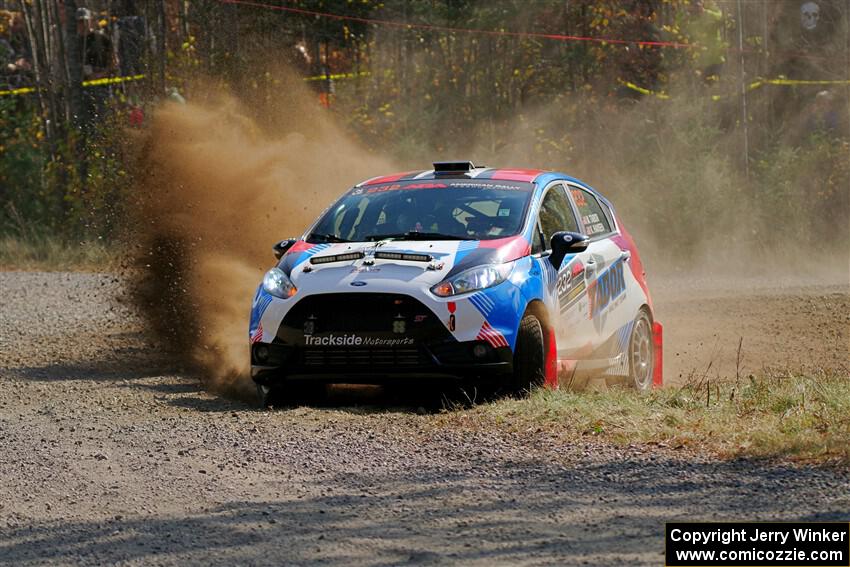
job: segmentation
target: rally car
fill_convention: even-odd
[[[375,177],[353,187],[323,213],[300,238],[281,241],[273,247],[278,263],[265,274],[253,300],[249,329],[252,375],[262,405],[268,404],[273,395],[285,397],[307,385],[334,383],[402,384],[412,379],[491,383],[518,392],[543,384],[554,388],[573,384],[578,376],[626,383],[643,392],[662,383],[662,327],[655,317],[643,267],[635,245],[609,201],[585,183],[559,172],[477,167],[470,162],[440,162],[430,170]]]

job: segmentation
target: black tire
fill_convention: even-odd
[[[627,355],[629,364],[629,386],[641,392],[647,392],[652,389],[655,359],[651,320],[647,312],[643,308],[635,319],[630,336]]]
[[[255,384],[256,388],[257,396],[257,400],[258,404],[261,409],[267,409],[273,406],[273,396],[274,392],[269,386],[265,386],[260,384]]]
[[[527,315],[522,318],[519,328],[513,362],[513,374],[511,378],[511,387],[512,393],[524,393],[543,385],[545,378],[545,352],[543,328],[539,320],[533,315]]]

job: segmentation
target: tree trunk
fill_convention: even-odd
[[[160,0],[156,2],[156,12],[158,33],[156,38],[157,44],[157,55],[158,61],[157,66],[158,78],[157,85],[160,97],[165,95],[165,79],[167,55],[166,52],[166,44],[167,22],[165,4],[165,0]]]
[[[49,119],[50,115],[46,94],[44,90],[46,81],[42,73],[42,56],[34,19],[33,8],[24,0],[19,0],[20,8],[24,18],[25,26],[27,30],[27,37],[32,57],[32,65],[35,81],[35,88],[40,110],[40,117],[43,122],[43,126],[48,142],[52,142],[52,125]]]
[[[76,0],[64,0],[66,21],[65,22],[64,52],[67,63],[68,83],[67,104],[70,110],[70,122],[77,128],[82,128],[88,119],[86,109],[83,103],[82,83],[83,79],[83,65],[80,39],[76,27],[76,16],[77,4]]]
[[[77,7],[76,0],[64,0],[65,20],[65,30],[58,30],[61,41],[57,42],[60,59],[62,63],[61,67],[64,71],[64,99],[66,120],[69,125],[79,129],[85,122],[86,117],[82,97],[82,63],[79,37],[76,28],[76,13]],[[56,7],[58,16],[58,5]]]

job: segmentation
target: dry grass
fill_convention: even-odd
[[[36,236],[25,238],[6,236],[0,238],[0,270],[67,271],[109,271],[118,267],[118,253],[114,248],[97,241],[89,241],[72,244],[52,237]]]
[[[782,372],[722,381],[692,381],[684,385],[665,388],[643,396],[626,389],[613,389],[603,392],[535,391],[527,399],[509,399],[444,414],[444,419],[474,426],[496,426],[516,431],[544,430],[576,440],[589,438],[625,445],[636,443],[694,450],[722,457],[752,457],[850,465],[850,377],[845,373],[812,372],[805,374]]]

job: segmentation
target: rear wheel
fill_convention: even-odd
[[[630,385],[641,392],[648,392],[652,387],[654,364],[654,348],[652,338],[652,326],[647,311],[641,310],[634,323],[630,337],[628,354],[629,360],[629,369]]]
[[[545,363],[544,336],[541,322],[533,315],[526,315],[520,323],[514,355],[513,366],[513,372],[511,383],[513,394],[531,390],[542,385],[545,377]]]

